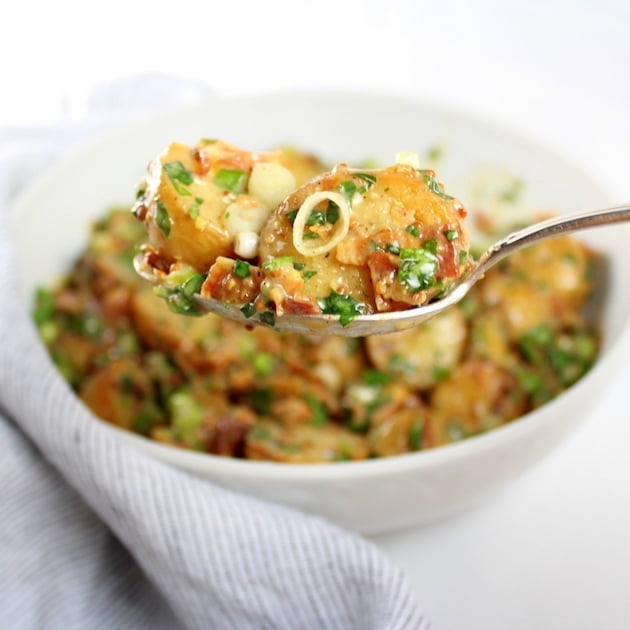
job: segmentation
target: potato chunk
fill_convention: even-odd
[[[174,141],[158,158],[151,162],[143,193],[134,209],[137,216],[146,223],[150,244],[165,260],[186,262],[199,271],[206,271],[217,257],[234,255],[234,241],[242,226],[251,223],[259,229],[277,202],[270,190],[274,186],[283,188],[282,198],[306,178],[313,176],[323,168],[317,159],[301,156],[290,150],[279,150],[271,152],[253,152],[238,148],[226,142],[206,140],[192,147]],[[258,165],[264,166],[261,173],[255,172],[255,188],[263,198],[256,197],[248,191],[249,180]]]
[[[259,255],[262,266],[290,257],[294,265],[307,270],[300,293],[307,297],[326,300],[341,295],[363,305],[363,312],[398,310],[422,304],[438,294],[465,269],[468,246],[463,220],[466,213],[459,202],[445,194],[435,180],[433,171],[420,171],[408,165],[398,164],[382,169],[360,172],[341,163],[331,171],[316,178],[294,192],[272,214],[262,230]],[[275,285],[284,286],[280,278],[274,278]]]

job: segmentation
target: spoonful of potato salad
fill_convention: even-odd
[[[421,169],[417,153],[399,153],[395,164],[381,169],[356,169],[340,163],[329,171],[316,159],[288,149],[265,153],[243,150],[220,140],[203,140],[193,147],[175,143],[151,163],[133,211],[146,224],[149,241],[133,261],[138,272],[156,285],[155,291],[176,312],[193,316],[209,312],[250,325],[273,326],[279,330],[311,334],[362,337],[413,327],[460,301],[489,268],[509,254],[542,239],[596,225],[629,220],[630,206],[552,219],[516,232],[489,248],[475,263],[470,254],[463,204],[446,193],[432,170]]]

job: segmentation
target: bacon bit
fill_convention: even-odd
[[[148,205],[144,201],[144,195],[134,206],[132,210],[133,214],[141,221],[144,221],[148,212]]]
[[[208,448],[209,452],[214,454],[228,456],[239,456],[243,453],[245,437],[249,429],[257,419],[254,413],[245,408],[236,408],[233,412],[219,416],[214,427],[214,434]]]
[[[171,265],[173,261],[163,256],[159,253],[151,249],[147,249],[144,255],[144,259],[146,264],[154,269],[155,269],[164,273],[169,273]]]
[[[250,275],[244,279],[234,275],[234,260],[226,257],[219,257],[209,270],[208,275],[201,288],[200,294],[204,297],[210,297],[226,303],[239,305],[248,303],[255,299],[260,293],[260,285],[263,277],[262,270],[258,267],[250,265]]]
[[[208,152],[201,151],[199,147],[194,147],[192,150],[193,159],[196,165],[196,174],[203,176],[207,174],[210,170],[211,162],[207,153]]]
[[[459,250],[452,241],[445,240],[439,254],[439,264],[437,276],[439,278],[455,278],[459,276],[459,271],[460,267],[459,260]]]
[[[301,294],[286,297],[283,301],[282,304],[277,306],[278,312],[281,311],[288,314],[305,315],[313,315],[321,312],[314,298]]]

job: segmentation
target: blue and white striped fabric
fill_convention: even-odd
[[[178,628],[425,629],[429,626],[401,572],[372,544],[321,519],[220,488],[162,464],[137,451],[93,419],[55,370],[16,292],[6,225],[6,199],[0,199],[0,528],[0,629],[174,629]],[[11,172],[26,174],[27,164],[4,163],[1,192],[16,189],[16,182],[5,179]]]

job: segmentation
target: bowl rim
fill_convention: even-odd
[[[492,451],[499,445],[512,441],[542,422],[551,422],[554,418],[546,418],[550,410],[563,405],[564,399],[579,389],[585,388],[609,366],[624,358],[624,347],[630,347],[630,318],[627,319],[616,342],[600,355],[590,371],[575,384],[548,403],[490,431],[456,442],[425,450],[380,458],[355,461],[311,463],[288,463],[244,459],[199,452],[165,444],[106,422],[84,407],[91,418],[146,452],[152,452],[168,463],[191,470],[203,472],[221,472],[237,479],[259,475],[273,481],[302,482],[314,482],[332,479],[339,481],[361,478],[381,477],[384,473],[392,474],[425,469],[460,458]],[[478,113],[430,100],[414,94],[365,90],[317,89],[279,89],[229,96],[211,96],[198,103],[174,106],[140,120],[119,123],[113,128],[96,128],[91,136],[78,142],[68,153],[44,169],[42,173],[11,202],[9,209],[9,220],[18,207],[29,204],[29,198],[67,169],[68,165],[93,151],[100,145],[121,140],[129,133],[167,121],[172,117],[206,110],[218,101],[224,104],[263,102],[276,99],[343,101],[351,99],[367,99],[385,102],[390,106],[394,103],[440,110],[443,114],[488,128],[512,138],[548,155],[558,162],[581,174],[602,194],[602,198],[611,201],[611,193],[604,184],[573,162],[564,154],[504,122],[496,122]]]

